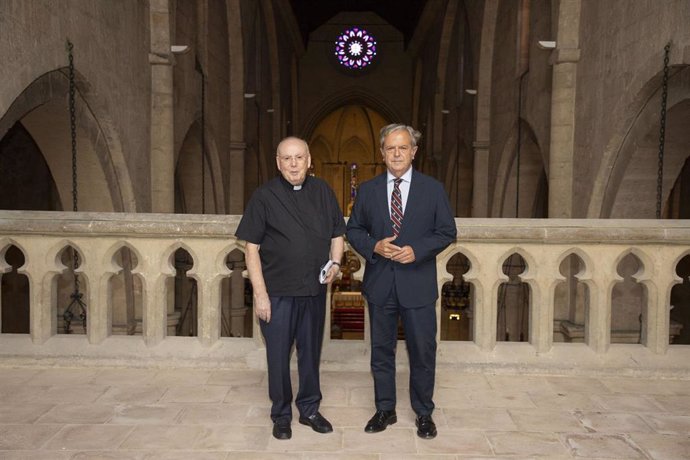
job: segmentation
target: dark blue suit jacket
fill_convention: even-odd
[[[374,247],[379,240],[393,235],[389,211],[389,199],[387,195],[386,172],[362,184],[359,188],[353,209],[347,225],[347,238],[352,247],[367,260],[363,282],[363,294],[370,303],[381,305],[387,301],[394,284],[401,307],[412,308],[432,304],[438,297],[436,256],[456,239],[456,226],[444,187],[436,179],[413,170],[400,235],[392,242],[401,247],[409,245],[413,248],[416,260],[410,264],[401,264],[382,257],[374,252]]]

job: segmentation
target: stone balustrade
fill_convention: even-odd
[[[460,252],[469,262],[469,269],[462,277],[473,286],[472,341],[439,341],[438,365],[482,369],[516,368],[526,372],[614,372],[664,374],[690,374],[690,345],[669,345],[671,288],[682,281],[675,271],[679,261],[690,253],[690,221],[651,220],[477,219],[457,219],[458,240],[438,256],[439,288],[453,278],[447,270],[450,259]],[[13,245],[22,251],[25,261],[18,271],[29,279],[30,334],[0,334],[0,355],[6,360],[38,360],[124,363],[128,365],[175,364],[190,366],[264,367],[263,343],[255,323],[252,338],[221,337],[221,282],[233,274],[227,263],[229,253],[244,246],[232,236],[241,216],[0,211],[0,255]],[[622,279],[617,267],[631,253],[641,263],[633,278],[645,288],[646,299],[639,344],[611,344],[612,289]],[[527,342],[499,341],[497,335],[499,285],[509,280],[502,267],[507,258],[517,253],[524,261],[525,269],[518,278],[529,286],[529,329]],[[198,301],[197,337],[168,336],[168,279],[176,274],[172,260],[179,247],[188,252],[194,262],[187,275],[196,281]],[[123,270],[114,257],[125,246],[137,258],[131,274],[141,279],[142,335],[113,335],[112,330],[112,300],[111,278]],[[59,255],[68,246],[79,252],[79,273],[88,310],[87,334],[59,334],[55,278],[67,270]],[[557,292],[557,286],[566,280],[562,261],[574,254],[582,264],[572,275],[587,287],[583,343],[554,343],[554,314],[558,302],[569,301]],[[323,367],[336,366],[340,369],[366,369],[368,365],[368,327],[365,314],[364,340],[332,340],[328,335],[324,338]],[[1,257],[0,272],[5,273],[12,269]],[[397,353],[403,366],[406,362],[405,352]]]

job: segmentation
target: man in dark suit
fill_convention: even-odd
[[[412,166],[421,134],[408,125],[393,124],[382,128],[380,136],[381,152],[388,171],[360,185],[347,229],[347,240],[366,260],[362,291],[368,302],[371,337],[371,369],[374,377],[376,412],[364,428],[366,432],[379,432],[397,421],[396,411],[395,358],[399,317],[403,323],[410,364],[410,391],[411,405],[416,414],[417,435],[428,440],[436,436],[437,430],[432,417],[435,374],[437,318],[435,303],[438,297],[436,256],[456,238],[456,227],[444,188],[440,182],[415,170]]]

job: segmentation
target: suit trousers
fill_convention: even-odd
[[[410,377],[409,383],[411,406],[417,415],[431,415],[434,409],[433,396],[435,381],[436,347],[436,334],[437,328],[435,303],[416,308],[405,308],[400,306],[397,296],[393,290],[387,302],[382,305],[369,304],[369,311],[372,351],[371,352],[371,370],[373,375],[375,388],[375,402],[377,410],[394,410],[396,406],[395,356],[396,352],[398,328],[398,319],[401,318],[409,357]]]
[[[273,421],[285,418],[292,420],[292,391],[290,371],[290,360],[293,343],[296,347],[299,381],[299,389],[295,402],[301,416],[308,417],[317,413],[322,396],[320,389],[319,368],[325,318],[325,293],[315,296],[292,296],[270,297],[271,307],[271,322],[260,321],[260,327],[266,344],[269,396],[272,402],[271,417]]]

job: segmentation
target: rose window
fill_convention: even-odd
[[[357,27],[353,27],[344,31],[335,42],[335,55],[340,64],[350,69],[362,69],[371,64],[376,54],[376,42],[373,36],[363,29]]]

